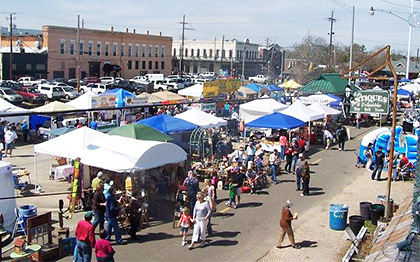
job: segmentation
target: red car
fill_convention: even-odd
[[[26,87],[20,87],[19,89],[15,89],[15,92],[19,94],[23,97],[23,100],[28,102],[32,104],[44,104],[48,99],[46,95],[39,92],[39,90],[35,87],[28,87],[24,86]]]

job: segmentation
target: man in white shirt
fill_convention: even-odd
[[[332,134],[331,133],[328,129],[325,128],[324,131],[324,138],[326,142],[326,148],[324,148],[328,150],[330,147],[331,142],[333,138]]]
[[[15,131],[13,131],[12,127],[9,127],[9,128],[5,134],[4,136],[5,142],[5,157],[6,157],[8,152],[9,152],[9,156],[12,157],[12,151],[14,147],[15,140],[17,139],[17,135]]]

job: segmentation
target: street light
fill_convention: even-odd
[[[245,53],[248,43],[249,45],[249,40],[247,37],[244,42],[243,50],[242,59],[242,74],[241,78],[243,82],[245,79],[244,73],[245,65]]]
[[[412,27],[419,27],[420,25],[418,21],[417,20],[418,15],[419,17],[419,13],[415,12],[416,13],[413,12],[414,6],[414,0],[411,0],[411,9],[409,19],[406,19],[390,11],[379,9],[375,9],[372,5],[369,11],[370,16],[374,16],[376,10],[377,11],[387,13],[396,17],[408,23],[409,23],[408,48],[407,51],[406,76],[406,78],[409,79],[410,57],[411,49],[411,35]]]

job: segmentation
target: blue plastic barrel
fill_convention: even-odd
[[[19,213],[20,215],[23,219],[25,223],[25,227],[26,225],[27,219],[33,217],[37,215],[37,209],[35,205],[30,204],[28,205],[24,205],[19,208]]]
[[[344,230],[347,226],[348,206],[344,204],[330,204],[330,219],[329,217],[330,224],[330,228],[336,230]]]

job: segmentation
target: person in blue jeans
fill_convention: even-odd
[[[93,211],[94,219],[92,224],[95,229],[99,225],[100,230],[104,229],[105,216],[106,208],[106,199],[103,193],[103,189],[104,189],[103,183],[99,183],[93,196],[92,211]]]
[[[117,217],[120,210],[120,207],[119,207],[115,197],[115,193],[116,191],[115,187],[111,187],[108,195],[106,198],[106,208],[107,226],[106,230],[108,233],[108,235],[106,239],[110,241],[110,238],[112,234],[112,229],[114,229],[114,232],[117,244],[124,244],[124,243],[122,239],[120,229],[118,223]]]
[[[377,181],[380,181],[381,179],[381,173],[384,166],[384,164],[385,154],[382,152],[383,148],[381,147],[379,147],[377,152],[375,152],[375,166],[371,176],[371,179],[374,180],[376,176],[377,173]]]
[[[269,158],[269,162],[271,166],[271,175],[273,182],[277,184],[278,182],[276,176],[277,178],[277,170],[280,165],[280,156],[277,150],[278,149],[274,149],[273,153],[270,154]]]
[[[293,155],[292,160],[292,170],[295,171],[296,169],[296,165],[299,158],[298,156],[300,152],[300,148],[297,142],[294,142],[292,146],[293,152],[292,157]]]
[[[94,229],[91,223],[93,215],[91,211],[89,211],[84,215],[84,219],[79,221],[76,227],[75,233],[76,239],[76,243],[75,248],[73,254],[73,262],[90,262],[92,255],[92,247],[94,247],[96,242],[95,238]]]
[[[305,160],[303,154],[301,153],[297,156],[299,156],[299,158],[296,163],[296,167],[295,171],[296,177],[296,191],[300,191],[301,189],[301,178],[303,168],[303,164]]]

